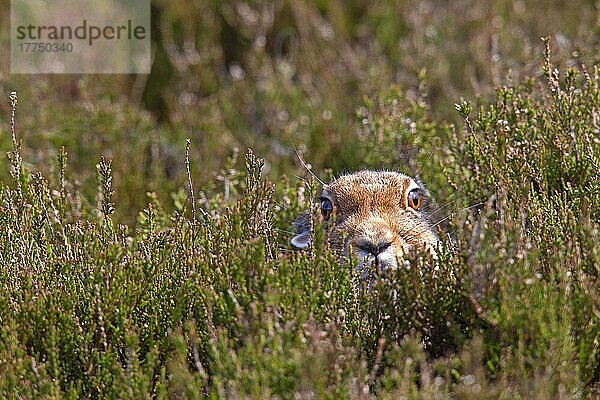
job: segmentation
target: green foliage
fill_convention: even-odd
[[[285,179],[275,185],[261,176],[266,164],[248,150],[242,168],[235,154],[216,177],[213,197],[202,191],[192,210],[185,191],[172,195],[173,206],[164,207],[155,192],[147,192],[147,206],[139,215],[136,230],[113,221],[115,203],[111,161],[101,158],[97,166],[97,203],[83,202],[68,184],[66,151],[58,151],[55,188],[40,174],[23,167],[16,139],[12,154],[13,182],[1,185],[0,276],[0,363],[3,367],[0,394],[20,398],[149,398],[246,397],[389,398],[545,398],[592,395],[600,374],[598,266],[600,262],[598,164],[600,152],[596,129],[600,95],[598,70],[591,75],[570,69],[562,79],[546,63],[547,79],[499,90],[497,104],[480,108],[476,116],[464,100],[457,108],[465,123],[461,129],[431,121],[423,104],[407,101],[397,89],[376,101],[366,100],[361,120],[367,165],[403,165],[421,169],[431,188],[452,201],[449,225],[453,237],[435,260],[425,254],[414,258],[395,271],[373,271],[371,279],[360,282],[350,260],[342,261],[328,249],[320,221],[315,214],[315,243],[308,252],[289,251],[290,222],[299,211],[311,208],[316,189],[313,182],[293,184]]]
[[[496,358],[496,363],[505,363],[504,369],[530,373],[543,366],[553,365],[553,374],[567,375],[560,365],[571,365],[574,359],[578,360],[576,367],[583,382],[594,382],[600,378],[598,339],[600,323],[596,309],[600,295],[598,288],[599,192],[600,145],[597,128],[599,74],[596,68],[591,75],[569,68],[561,79],[558,70],[551,66],[547,54],[546,81],[498,90],[497,103],[487,109],[481,108],[474,120],[470,122],[468,113],[463,113],[467,126],[462,137],[456,140],[455,150],[463,161],[458,167],[453,185],[470,201],[481,201],[486,204],[474,231],[480,234],[469,243],[472,266],[477,276],[474,282],[490,309],[488,316],[500,330],[500,335],[492,340],[494,351],[505,351],[504,359]],[[491,277],[495,278],[495,287],[483,288],[483,282]],[[521,350],[506,349],[506,343],[519,343]]]
[[[309,398],[512,399],[591,398],[600,394],[600,174],[600,91],[597,6],[588,1],[380,1],[189,2],[153,0],[155,62],[150,76],[52,76],[0,75],[2,92],[19,91],[0,104],[0,145],[9,154],[0,165],[0,398]],[[396,271],[374,271],[371,281],[359,281],[351,260],[342,260],[329,251],[322,224],[312,206],[320,188],[312,178],[298,179],[295,147],[317,172],[329,176],[360,168],[395,169],[420,177],[434,196],[427,212],[444,239],[444,249],[434,261],[427,255],[416,256]],[[312,210],[315,228],[313,247],[304,252],[290,251],[291,222],[303,210]],[[8,7],[0,7],[0,20],[8,25]],[[544,43],[538,40],[550,30],[554,41]],[[9,46],[4,30],[0,42]]]

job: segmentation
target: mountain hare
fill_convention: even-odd
[[[357,269],[364,271],[366,267],[373,263],[381,269],[394,268],[404,255],[412,251],[428,251],[434,254],[439,242],[438,238],[422,209],[427,199],[425,188],[415,180],[401,173],[385,171],[371,171],[367,170],[343,176],[324,186],[320,198],[320,207],[323,218],[332,222],[328,237],[331,248],[345,255],[353,254],[359,262]],[[304,212],[294,223],[298,234],[291,239],[291,244],[298,249],[306,248],[310,242],[310,213]]]

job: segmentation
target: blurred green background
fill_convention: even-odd
[[[460,119],[453,106],[461,98],[485,102],[494,98],[494,89],[542,73],[543,53],[542,35],[551,37],[553,61],[560,66],[598,63],[600,2],[591,0],[545,1],[335,1],[152,1],[152,38],[153,62],[151,75],[130,76],[126,75],[9,75],[9,1],[0,2],[1,43],[0,68],[0,147],[10,151],[8,94],[15,89],[19,92],[18,133],[23,142],[23,159],[48,175],[56,177],[56,157],[62,145],[69,154],[68,181],[88,195],[80,201],[93,201],[97,186],[95,165],[101,154],[113,160],[114,186],[116,192],[117,218],[131,224],[147,201],[146,191],[153,190],[162,200],[185,185],[184,139],[191,138],[191,167],[195,185],[202,185],[208,192],[227,181],[227,161],[238,149],[253,148],[256,154],[266,159],[266,173],[275,180],[286,174],[302,174],[293,147],[297,147],[318,172],[329,168],[337,173],[362,167],[367,156],[361,124],[367,113],[367,99],[376,99],[395,87],[409,103],[423,108],[431,120],[453,123]],[[392,164],[409,173],[417,173],[407,154],[389,154]],[[9,174],[8,159],[0,159],[0,179]],[[444,190],[431,182],[433,192]]]

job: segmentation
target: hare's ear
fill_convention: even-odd
[[[308,247],[311,241],[310,220],[310,216],[308,212],[302,212],[293,224],[297,234],[291,239],[290,243],[294,248],[299,250]]]
[[[307,230],[301,232],[292,238],[290,242],[293,247],[298,250],[306,248],[310,243],[311,241],[310,232],[307,228]]]

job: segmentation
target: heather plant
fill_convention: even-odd
[[[354,123],[361,136],[362,166],[396,168],[420,176],[439,203],[432,208],[445,244],[435,260],[424,254],[411,257],[395,271],[372,271],[372,280],[362,281],[353,268],[355,260],[341,261],[328,247],[323,224],[313,206],[319,188],[309,173],[301,181],[287,177],[273,183],[264,176],[266,163],[248,150],[243,157],[234,151],[208,186],[196,186],[193,142],[182,143],[180,161],[187,178],[171,196],[159,196],[150,186],[134,226],[119,222],[119,187],[113,177],[118,160],[97,156],[95,194],[88,198],[71,178],[69,146],[58,150],[52,176],[41,175],[23,156],[17,123],[24,103],[11,96],[8,130],[11,134],[10,177],[0,186],[0,355],[2,396],[17,398],[271,398],[580,398],[597,395],[600,366],[598,291],[599,158],[598,123],[600,95],[598,68],[556,70],[547,51],[543,75],[498,90],[496,103],[475,107],[465,99],[455,106],[464,123],[452,125],[432,119],[427,105],[394,89],[364,102]],[[295,214],[311,209],[315,226],[313,244],[307,251],[292,251],[288,244]]]
[[[499,363],[522,371],[552,365],[556,375],[566,374],[559,365],[570,365],[575,358],[582,383],[597,382],[599,375],[597,339],[600,320],[595,309],[598,303],[598,187],[599,147],[597,122],[599,70],[568,69],[561,74],[551,63],[549,48],[547,43],[544,83],[538,79],[516,87],[506,87],[499,90],[496,104],[486,109],[482,107],[471,121],[469,104],[464,102],[456,107],[465,120],[465,131],[457,137],[455,150],[463,162],[458,173],[468,176],[452,183],[469,201],[478,200],[486,203],[481,219],[474,224],[474,235],[468,244],[477,292],[490,310],[489,319],[502,333],[495,338],[496,356]],[[502,344],[513,342],[522,347],[520,351]]]

